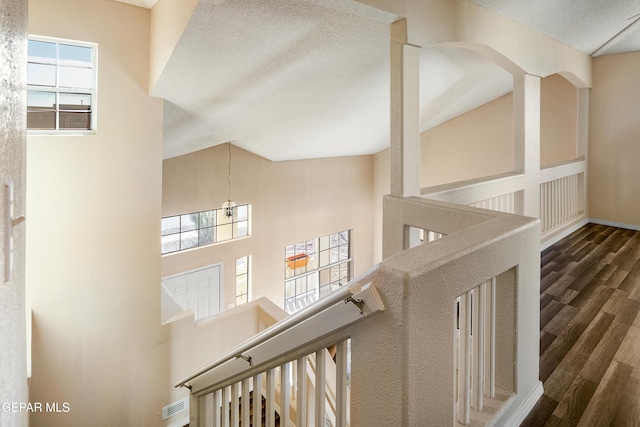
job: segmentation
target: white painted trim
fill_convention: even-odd
[[[559,233],[548,240],[541,243],[541,251],[546,249],[561,240],[568,236],[582,227],[586,225],[591,222],[589,218],[585,218],[560,233]]]
[[[540,380],[536,385],[531,391],[527,397],[522,404],[505,423],[504,426],[519,426],[526,418],[537,403],[540,398],[544,393],[543,385]]]
[[[614,227],[622,228],[636,231],[640,231],[640,225],[623,223],[612,221],[604,220],[595,218],[591,218],[590,217],[589,222],[596,224]]]

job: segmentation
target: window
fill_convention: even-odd
[[[288,313],[292,313],[328,295],[347,283],[351,278],[351,250],[350,239],[351,231],[343,231],[315,239],[297,243],[286,247],[285,252],[285,309]]]
[[[236,259],[236,306],[246,303],[251,299],[249,297],[250,293],[250,256],[244,256]]]
[[[162,218],[161,225],[161,238],[162,246],[161,253],[166,254],[239,238],[249,236],[249,223],[250,205],[241,205],[233,208],[231,217],[226,215],[225,208],[166,217]]]
[[[90,133],[95,130],[96,64],[96,46],[95,44],[30,36],[28,42],[27,85],[27,129],[35,133]]]

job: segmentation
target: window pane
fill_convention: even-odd
[[[349,256],[348,251],[349,253],[349,250],[348,245],[341,245],[339,248],[339,260],[342,261],[347,260]]]
[[[231,223],[232,219],[231,217],[227,217],[225,214],[225,209],[217,209],[215,210],[216,214],[216,220],[218,225],[223,224],[227,224]]]
[[[329,236],[324,236],[319,239],[320,243],[320,250],[325,250],[329,248],[330,241]]]
[[[91,111],[91,95],[89,94],[59,93],[59,110],[70,110]]]
[[[330,261],[329,252],[329,250],[325,250],[321,252],[320,253],[320,262],[319,267],[321,267],[321,268],[329,265]]]
[[[230,240],[232,237],[232,224],[227,224],[223,225],[219,225],[216,229],[217,237],[216,241],[220,242],[221,241]]]
[[[247,303],[247,300],[248,296],[249,295],[246,294],[236,297],[236,305],[239,305]]]
[[[161,223],[161,233],[163,236],[169,234],[173,234],[179,232],[180,228],[180,216],[174,216],[162,218]]]
[[[234,223],[233,226],[233,236],[234,238],[247,236],[248,234],[248,225],[247,221],[241,221],[243,222]]]
[[[203,211],[205,212],[200,212],[199,217],[199,226],[200,228],[211,227],[215,226],[215,211]]]
[[[236,295],[246,294],[247,292],[247,275],[241,275],[236,278]]]
[[[199,229],[199,245],[202,246],[214,243],[215,241],[215,228],[213,227],[209,227],[207,228],[203,228]]]
[[[331,243],[330,243],[332,248],[338,246],[340,242],[339,235],[338,233],[330,235],[330,239]]]
[[[236,259],[236,275],[240,275],[248,273],[247,272],[247,256]]]
[[[304,254],[306,249],[306,243],[304,242],[300,242],[302,243],[297,243],[295,246],[295,254]]]
[[[184,232],[180,234],[181,238],[180,248],[182,249],[186,249],[196,247],[198,246],[198,231],[192,231],[188,232]]]
[[[33,91],[27,91],[27,106],[29,111],[40,110],[55,110],[55,92]]]
[[[172,235],[162,236],[161,240],[162,248],[161,253],[164,254],[180,250],[179,234],[174,234]]]
[[[285,258],[287,258],[294,255],[295,247],[294,245],[290,245],[285,247]]]
[[[333,264],[339,261],[339,248],[337,247],[332,247],[330,250],[330,263]]]
[[[308,240],[305,245],[305,253],[310,254],[315,254],[316,252],[316,241],[314,240]]]
[[[317,289],[318,285],[318,275],[316,274],[312,274],[308,276],[307,277],[307,290],[311,291]]]
[[[57,55],[56,54],[56,43],[32,40],[28,40],[28,61],[49,64],[55,64]]]
[[[55,129],[56,125],[56,115],[55,111],[47,112],[34,112],[28,111],[27,116],[27,128],[32,129]]]
[[[61,66],[58,68],[59,72],[59,86],[62,87],[77,88],[90,89],[94,87],[93,70],[85,68],[65,67]]]
[[[59,117],[59,129],[84,129],[88,130],[91,129],[91,113],[80,113],[64,112],[60,112]]]
[[[29,63],[27,66],[27,83],[30,85],[47,86],[56,87],[56,65],[51,65],[33,64]]]
[[[345,263],[340,265],[340,281],[341,285],[346,285],[349,281],[349,263]]]
[[[197,229],[198,227],[198,214],[187,214],[185,215],[181,215],[181,231],[183,232]]]
[[[330,294],[331,290],[330,287],[331,289],[330,285],[326,285],[328,286],[321,287],[320,290],[320,298],[323,298]]]
[[[304,277],[296,279],[296,294],[299,295],[306,293],[306,277]]]
[[[90,47],[69,45],[65,44],[59,44],[59,57],[61,65],[92,68],[92,48]]]
[[[340,271],[339,266],[334,266],[330,268],[331,272],[331,282],[338,282],[340,278]]]
[[[291,298],[295,296],[295,282],[296,281],[293,280],[285,282],[285,298]]]
[[[234,221],[238,221],[247,220],[248,218],[248,206],[246,205],[241,205],[236,207],[233,211],[234,215]]]
[[[320,286],[324,286],[330,283],[330,269],[325,269],[320,271]]]

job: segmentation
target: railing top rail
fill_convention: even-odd
[[[175,388],[185,386],[190,382],[206,373],[215,369],[230,361],[240,358],[245,359],[245,355],[253,349],[275,337],[282,334],[340,302],[347,302],[354,294],[358,293],[365,284],[369,283],[367,280],[371,273],[369,272],[359,278],[355,279],[344,287],[315,303],[282,320],[248,340],[233,348],[216,359],[197,370],[175,384]]]

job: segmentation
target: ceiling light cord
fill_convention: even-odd
[[[231,183],[230,179],[231,175],[231,143],[228,143],[228,174],[227,178],[228,184],[228,201],[231,201]]]

